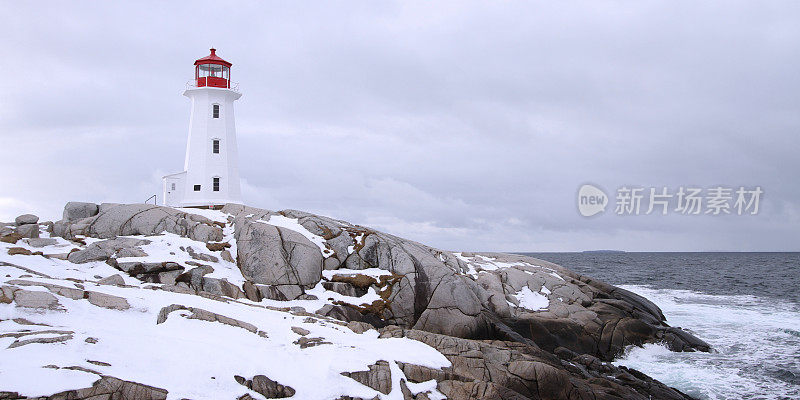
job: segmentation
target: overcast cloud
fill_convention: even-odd
[[[291,208],[332,216],[451,250],[554,251],[597,249],[650,250],[800,250],[800,73],[800,2],[474,2],[181,2],[1,2],[0,29],[2,40],[0,95],[0,149],[4,163],[0,178],[0,220],[6,221],[23,212],[34,212],[46,219],[58,219],[65,201],[140,202],[161,191],[160,176],[182,169],[188,127],[189,101],[180,94],[193,74],[193,63],[215,45],[220,56],[233,63],[232,75],[244,96],[235,104],[244,202],[272,210]],[[576,204],[577,187],[590,181],[612,194],[620,186],[761,186],[765,192],[757,216],[617,216],[611,204],[606,213],[588,219],[579,215]]]

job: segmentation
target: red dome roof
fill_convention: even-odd
[[[224,60],[216,55],[216,49],[211,47],[210,51],[210,55],[202,58],[195,61],[194,65],[207,64],[219,64],[224,65],[229,67],[233,64]]]

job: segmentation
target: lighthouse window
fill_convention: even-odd
[[[215,192],[220,190],[220,178],[218,177],[214,177],[213,180],[213,191],[215,191]]]
[[[194,185],[194,191],[201,191],[201,185]]]
[[[206,77],[210,76],[210,73],[212,66],[211,64],[203,64],[199,66],[198,71],[199,77]]]
[[[214,139],[212,142],[212,152],[215,154],[219,154],[220,150],[220,142],[218,139]]]
[[[222,66],[220,65],[210,65],[210,76],[215,77],[222,77]]]
[[[213,114],[213,118],[219,118],[220,112],[220,107],[218,104],[214,104],[212,114]]]
[[[171,190],[174,190],[172,191],[176,190],[176,185],[175,183],[171,183]]]

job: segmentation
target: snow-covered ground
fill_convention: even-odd
[[[296,390],[296,399],[334,399],[343,395],[367,398],[402,399],[399,381],[405,377],[396,362],[439,368],[451,365],[443,355],[423,343],[403,338],[379,339],[377,331],[371,330],[358,334],[339,321],[312,314],[333,302],[364,306],[382,299],[372,286],[357,298],[326,289],[322,282],[361,274],[379,280],[393,274],[380,268],[323,270],[321,282],[306,292],[303,300],[279,301],[205,297],[168,288],[161,284],[144,283],[99,260],[78,265],[57,257],[100,240],[84,237],[85,245],[54,237],[54,244],[34,248],[23,239],[14,244],[0,243],[0,286],[56,297],[58,305],[52,309],[20,307],[15,301],[0,306],[0,388],[30,396],[47,395],[65,390],[88,387],[103,374],[168,390],[170,399],[219,399],[247,393],[256,398],[262,397],[234,380],[233,375],[248,377],[262,375]],[[166,232],[158,235],[129,237],[150,241],[138,247],[147,255],[116,258],[117,262],[159,263],[170,261],[190,268],[200,256],[214,270],[204,277],[222,279],[240,288],[246,280],[235,263],[226,260],[201,242]],[[467,265],[467,274],[476,279],[480,273],[511,268],[527,273],[544,272],[564,281],[553,269],[525,262],[508,262],[480,254],[452,253]],[[392,373],[392,391],[386,395],[341,374],[364,370],[381,359],[388,362]],[[324,258],[335,254],[323,238],[308,231],[297,219],[273,214],[267,219],[257,221],[297,232],[318,246]],[[550,290],[543,284],[537,293],[527,286],[509,296],[511,306],[532,311],[548,309]],[[181,209],[220,223],[232,259],[236,259],[237,249],[231,216],[217,210]],[[124,299],[127,309],[110,309],[90,303],[85,296],[75,294],[92,292]],[[436,389],[436,381],[405,384],[413,393],[426,393],[430,399],[445,398]],[[347,250],[351,254],[364,246],[365,231],[347,231],[354,243]],[[198,311],[235,320],[234,325],[195,318]],[[119,274],[125,285],[98,284],[99,279]],[[12,246],[47,255],[8,255]],[[38,339],[20,346],[20,340]],[[173,304],[181,306],[167,314]],[[50,238],[43,229],[40,236]],[[301,347],[310,340],[314,345]]]
[[[50,293],[59,301],[56,309],[20,307],[14,302],[0,306],[0,388],[29,396],[48,395],[64,390],[90,387],[101,374],[166,389],[170,399],[215,399],[230,398],[247,393],[256,398],[264,398],[236,382],[234,375],[249,377],[260,374],[295,389],[297,399],[333,399],[345,395],[367,398],[402,399],[399,382],[404,376],[396,362],[418,364],[433,368],[447,367],[451,364],[443,355],[423,343],[403,338],[379,338],[377,331],[371,330],[358,334],[337,321],[323,317],[287,311],[285,307],[300,306],[311,313],[332,299],[358,304],[371,302],[379,298],[373,289],[363,297],[353,298],[324,290],[321,284],[309,292],[321,299],[284,302],[267,300],[257,303],[242,299],[210,298],[158,289],[163,285],[140,282],[103,262],[76,264],[63,260],[35,255],[8,255],[8,248],[20,247],[49,254],[65,253],[80,245],[57,238],[54,245],[35,248],[21,240],[15,244],[0,243],[0,285],[25,291]],[[143,238],[152,242],[141,247],[148,255],[135,261],[192,260],[180,247],[192,246],[198,253],[208,253],[203,243],[167,233]],[[387,396],[340,373],[363,371],[379,360],[388,361],[392,373],[393,389]],[[125,311],[96,306],[84,298],[59,294],[57,286],[79,292],[94,292],[125,299],[130,306]],[[211,275],[239,285],[244,280],[234,263],[218,260]],[[190,318],[192,310],[202,310],[249,324],[255,331],[223,323]],[[432,381],[407,384],[412,391],[428,393],[430,398],[443,398]],[[97,280],[117,274],[122,276],[126,286],[100,285]],[[320,338],[317,345],[301,348],[298,341],[304,329],[306,338]],[[187,308],[171,311],[162,323],[158,323],[160,312],[172,304]],[[51,343],[34,342],[10,347],[15,341],[50,338]],[[225,217],[204,209],[205,216],[224,223]],[[272,217],[270,222],[293,226],[289,222]],[[235,246],[231,232],[226,228],[225,239]],[[358,271],[380,277],[379,271]]]

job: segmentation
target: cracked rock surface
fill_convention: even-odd
[[[69,317],[71,310],[134,318],[151,313],[141,329],[199,329],[189,333],[225,332],[212,338],[224,361],[226,345],[235,350],[236,342],[226,341],[229,334],[256,344],[238,357],[255,357],[251,362],[276,355],[258,353],[267,344],[299,356],[356,348],[361,339],[380,343],[415,342],[441,357],[437,362],[410,361],[400,356],[366,358],[346,368],[338,365],[345,357],[319,358],[337,373],[322,375],[349,389],[329,398],[348,399],[396,398],[421,400],[430,399],[690,399],[686,395],[640,372],[610,363],[629,346],[662,342],[673,351],[710,351],[709,345],[685,330],[669,326],[658,306],[639,295],[574,272],[562,266],[520,255],[446,251],[336,219],[293,210],[277,212],[229,203],[220,211],[178,209],[144,204],[100,204],[71,202],[65,207],[62,221],[40,224],[30,216],[21,216],[20,223],[3,225],[1,269],[14,273],[0,281],[0,306],[21,315],[0,322],[14,328],[0,331],[6,352],[45,346],[87,346],[101,350],[110,339],[88,329],[65,328],[55,323]],[[41,367],[80,372],[97,378],[91,385],[42,397],[27,397],[0,389],[0,399],[164,399],[172,388],[134,381],[123,375],[104,373],[122,363],[97,356],[74,364],[45,365]],[[275,370],[256,370],[246,365],[201,378],[212,387],[228,387],[227,399],[307,397],[316,387]],[[45,236],[34,240],[31,228]]]

